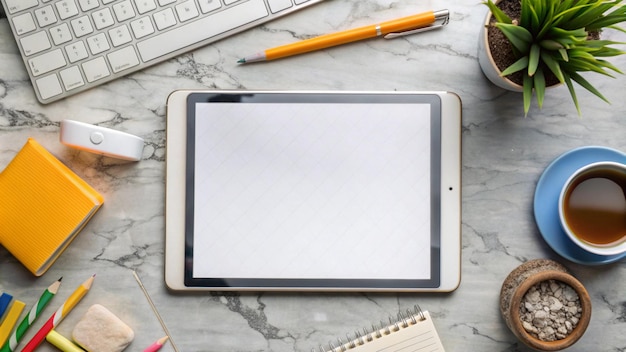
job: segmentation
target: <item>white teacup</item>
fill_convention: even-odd
[[[562,227],[572,241],[581,248],[591,253],[605,256],[626,253],[626,164],[605,161],[589,164],[580,168],[571,175],[562,188],[559,199],[559,215]]]

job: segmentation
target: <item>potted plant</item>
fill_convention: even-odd
[[[598,39],[601,32],[605,27],[625,31],[616,25],[626,20],[626,7],[621,0],[508,0],[496,1],[486,0],[485,4],[489,9],[479,43],[479,63],[487,78],[495,84],[506,89],[523,93],[524,113],[528,114],[534,92],[540,109],[543,104],[546,87],[564,83],[568,88],[579,115],[580,109],[573,84],[575,82],[608,103],[606,98],[579,73],[589,71],[613,77],[611,71],[622,74],[620,70],[604,59],[626,53],[611,46],[625,43]],[[497,42],[498,35],[505,44],[498,47]]]

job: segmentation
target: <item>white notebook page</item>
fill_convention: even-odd
[[[428,312],[424,311],[425,320],[418,320],[416,324],[413,324],[406,327],[401,327],[394,331],[388,332],[386,328],[379,330],[380,335],[373,334],[371,341],[364,337],[338,348],[330,352],[350,351],[359,352],[444,352],[444,348],[442,344],[432,320]]]
[[[198,104],[196,110],[194,232],[193,276],[225,278],[354,278],[389,279],[430,279],[430,106],[426,104],[220,104]]]

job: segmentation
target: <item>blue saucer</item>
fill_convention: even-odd
[[[571,174],[582,166],[599,161],[610,161],[626,163],[626,154],[616,150],[604,147],[591,146],[574,149],[561,155],[547,167],[540,178],[536,187],[534,199],[534,214],[537,225],[544,239],[552,249],[563,257],[574,262],[587,265],[596,265],[612,263],[626,257],[626,253],[616,255],[604,256],[590,253],[576,246],[562,229],[559,218],[558,203],[561,189]]]

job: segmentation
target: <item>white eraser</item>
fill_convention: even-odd
[[[135,335],[133,330],[117,316],[101,305],[95,303],[87,311],[74,328],[72,332],[72,339],[87,351],[92,352],[122,352],[133,340]]]
[[[61,143],[71,147],[90,152],[114,158],[136,161],[141,160],[144,144],[144,140],[137,136],[123,132],[90,124],[72,120],[61,120],[60,139]]]

